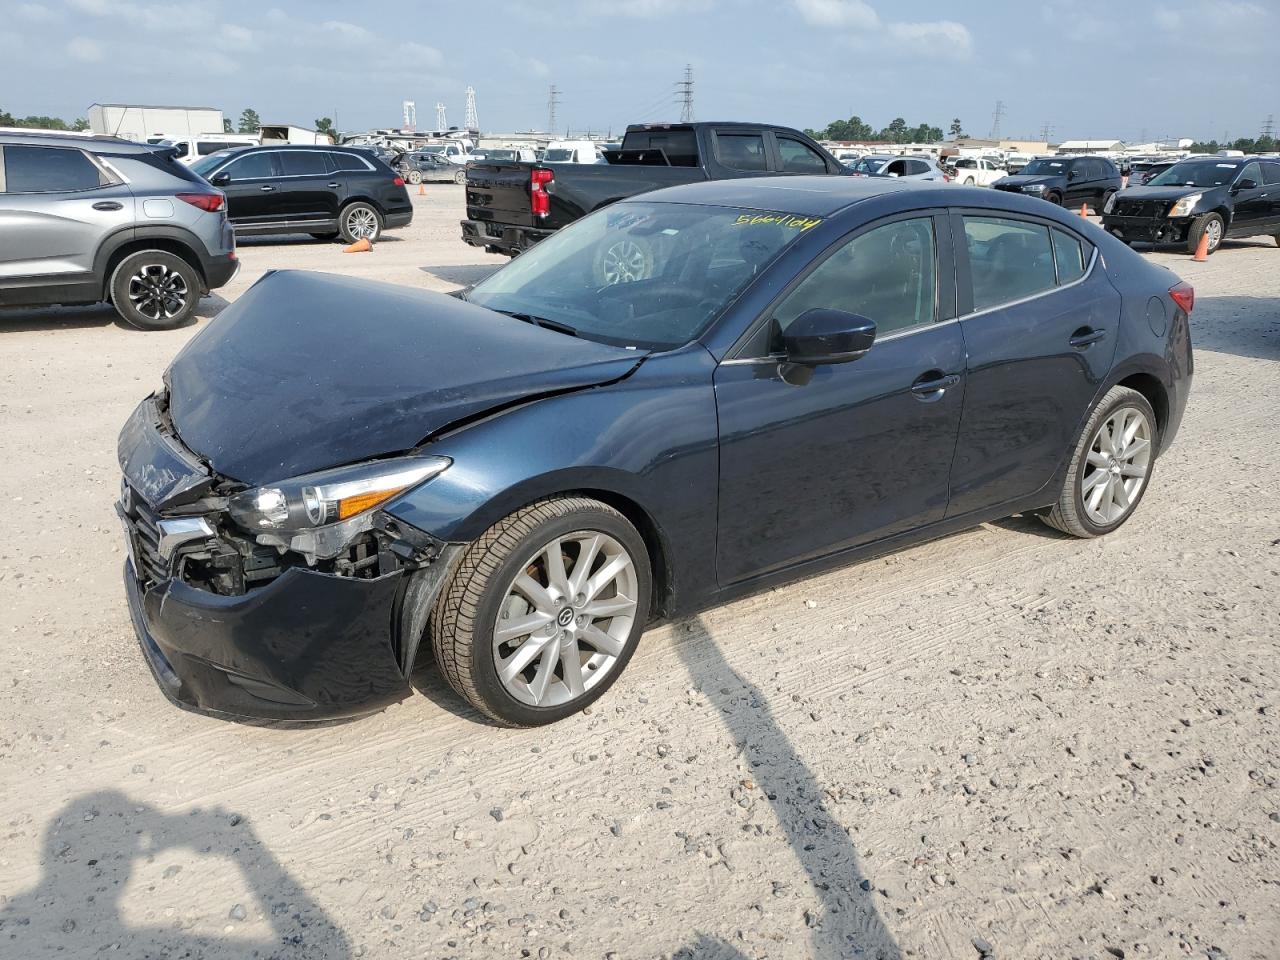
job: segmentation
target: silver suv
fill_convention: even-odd
[[[176,160],[174,148],[139,144],[112,138],[33,133],[0,135],[0,307],[111,302],[126,322],[143,329],[168,329],[188,321],[203,294],[228,282],[238,270],[233,231],[227,220],[225,196]]]

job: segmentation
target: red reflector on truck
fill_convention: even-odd
[[[542,218],[548,217],[550,210],[550,196],[547,190],[547,185],[554,181],[554,173],[550,169],[535,169],[530,172],[530,184],[531,211],[533,215]]]

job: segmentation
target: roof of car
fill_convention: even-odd
[[[785,212],[808,216],[828,216],[857,202],[890,193],[916,189],[936,189],[935,185],[929,182],[847,176],[790,176],[786,177],[742,178],[699,182],[667,188],[637,196],[635,200],[698,204]]]
[[[0,144],[43,146],[71,146],[83,149],[96,150],[110,149],[114,153],[144,153],[162,149],[154,145],[138,143],[114,137],[87,134],[81,135],[71,135],[55,132],[49,133],[38,130],[33,130],[28,133],[6,131],[0,133]]]

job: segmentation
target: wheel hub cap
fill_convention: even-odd
[[[127,292],[130,302],[141,315],[152,320],[171,319],[181,313],[187,303],[189,292],[186,282],[181,274],[162,264],[149,264],[141,267],[130,279]]]
[[[1145,413],[1133,407],[1123,407],[1112,413],[1098,429],[1091,441],[1084,470],[1081,474],[1081,499],[1086,514],[1093,523],[1102,526],[1109,526],[1124,518],[1131,510],[1146,483],[1152,455],[1152,427]]]

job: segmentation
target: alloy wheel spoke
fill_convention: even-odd
[[[1105,469],[1109,465],[1109,461],[1104,453],[1090,449],[1087,456],[1087,462],[1093,466]]]
[[[1130,478],[1145,478],[1147,474],[1147,470],[1145,466],[1132,463],[1128,463],[1122,466],[1121,472],[1122,476]]]
[[[610,582],[629,566],[631,559],[624,553],[620,553],[612,558],[595,574],[589,579],[585,593],[588,601],[592,601]]]
[[[569,594],[575,597],[583,592],[592,567],[600,549],[602,538],[599,534],[595,534],[588,540],[581,543],[578,557],[569,580]]]
[[[633,613],[636,605],[635,601],[622,595],[606,599],[595,600],[587,604],[582,608],[582,612],[593,619],[601,619]]]
[[[513,588],[526,598],[539,611],[545,613],[549,616],[554,616],[555,604],[548,590],[526,573],[522,573],[515,580]]]
[[[516,650],[500,669],[500,676],[503,681],[509,683],[525,670],[531,663],[541,655],[553,661],[554,657],[547,654],[548,647],[554,643],[554,638],[530,638]]]
[[[623,642],[616,639],[593,625],[589,625],[578,632],[582,640],[592,646],[601,653],[614,657],[620,656],[623,650]]]
[[[1146,453],[1150,445],[1146,439],[1140,438],[1136,438],[1125,448],[1122,454],[1121,459],[1130,461]]]
[[[562,647],[560,653],[563,677],[571,697],[575,698],[585,693],[585,683],[582,670],[581,654],[576,644],[566,647]]]
[[[565,565],[563,551],[563,542],[561,538],[556,538],[545,548],[543,553],[546,566],[549,589],[556,592],[562,598],[571,596],[568,575]]]
[[[1108,472],[1104,482],[1094,487],[1088,505],[1089,510],[1096,513],[1104,500],[1109,500],[1110,492],[1110,488],[1112,484],[1112,475]]]
[[[540,662],[534,678],[529,685],[529,690],[536,704],[540,704],[545,698],[551,681],[554,675],[555,666],[558,660],[556,645],[550,642],[542,647],[545,652]]]
[[[1127,510],[1130,505],[1130,501],[1126,485],[1122,479],[1116,478],[1113,484],[1113,502],[1117,509],[1116,513],[1112,516],[1117,516]]]
[[[533,612],[513,620],[500,620],[499,625],[494,634],[495,643],[500,644],[531,634],[552,622],[553,618],[549,612],[545,612],[535,609]]]

